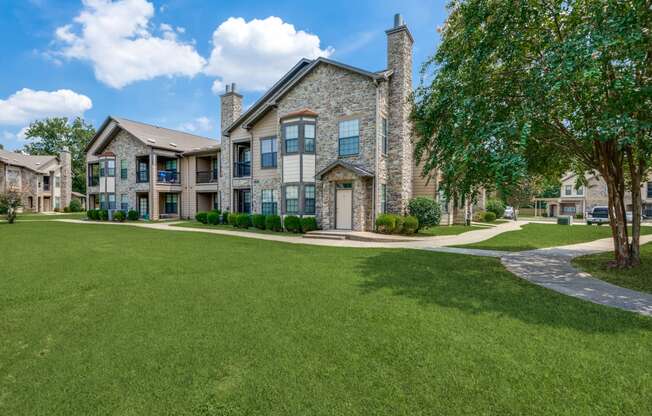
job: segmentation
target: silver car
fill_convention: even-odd
[[[598,225],[609,223],[609,211],[608,207],[604,206],[595,206],[589,213],[586,221],[587,225],[597,224]]]

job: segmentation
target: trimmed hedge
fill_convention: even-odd
[[[127,214],[127,216],[128,220],[132,221],[136,221],[139,219],[139,215],[138,211],[134,210],[129,210]]]
[[[410,200],[408,206],[409,215],[416,217],[418,221],[418,228],[427,228],[439,225],[441,218],[441,209],[439,203],[430,198],[424,197],[417,197]]]
[[[96,209],[88,209],[86,213],[88,219],[93,220],[97,220],[98,218],[98,213]]]
[[[282,224],[281,217],[277,215],[267,215],[265,218],[265,228],[268,230],[279,232],[283,230]]]
[[[304,217],[302,218],[301,219],[301,227],[303,232],[307,232],[317,230],[317,222],[315,218],[313,217]]]
[[[228,224],[229,211],[223,211],[221,217],[221,224]]]
[[[236,215],[236,227],[245,229],[250,227],[251,225],[251,216],[245,213],[241,213]]]
[[[375,223],[377,231],[381,233],[388,234],[392,233],[396,227],[396,220],[397,216],[393,214],[380,214],[376,219]]]
[[[266,216],[261,214],[254,214],[252,218],[254,227],[261,230],[264,230],[266,226]]]
[[[104,221],[108,220],[108,211],[104,209],[100,209],[99,211],[98,209],[98,219],[102,221]]]
[[[69,213],[71,212],[69,207],[64,207],[63,212],[65,213]]]
[[[228,224],[234,227],[238,226],[237,225],[237,213],[229,213],[227,219]]]
[[[403,234],[411,235],[412,234],[416,233],[419,228],[419,222],[417,217],[413,216],[408,216],[404,218],[403,225],[403,231],[402,229]]]
[[[126,215],[124,211],[115,211],[113,214],[113,219],[114,221],[123,222],[126,220]]]
[[[195,216],[196,221],[197,221],[203,224],[207,224],[208,222],[208,213],[206,212],[198,212]]]
[[[298,216],[289,215],[291,216],[286,216],[284,220],[284,225],[286,229],[290,232],[296,233],[300,233],[301,231],[301,222]]]
[[[494,212],[490,211],[486,211],[484,214],[484,221],[487,222],[494,222],[496,219],[496,215]]]
[[[213,212],[208,212],[206,215],[206,223],[208,224],[215,225],[219,224],[219,216],[217,213]]]
[[[399,234],[403,233],[403,229],[404,221],[405,217],[396,215],[395,227],[393,231],[394,234]]]
[[[72,200],[71,200],[68,207],[70,212],[80,212],[82,211],[82,207],[80,202],[79,201],[79,200],[74,199]]]

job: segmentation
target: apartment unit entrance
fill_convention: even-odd
[[[139,218],[145,219],[149,219],[149,195],[146,193],[138,193],[137,196],[137,209],[139,214]]]
[[[246,213],[251,213],[251,190],[247,188],[248,189],[238,189],[234,190],[234,202],[235,212]]]
[[[352,230],[352,222],[353,210],[352,199],[353,191],[352,183],[349,182],[345,183],[338,183],[336,187],[336,229],[345,230]]]

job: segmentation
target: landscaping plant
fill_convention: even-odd
[[[0,195],[0,207],[6,214],[6,218],[9,224],[13,224],[16,220],[17,214],[17,209],[22,206],[22,194],[19,192],[14,190],[10,190]]]
[[[246,229],[250,227],[251,225],[251,217],[249,214],[245,213],[238,213],[236,217],[236,227],[239,228]]]
[[[82,207],[80,202],[79,201],[79,200],[74,199],[70,201],[69,206],[69,212],[80,212],[82,211]]]
[[[228,226],[229,225],[236,227],[237,225],[237,218],[238,214],[236,213],[229,213],[227,217]]]
[[[215,225],[219,224],[219,216],[217,213],[213,212],[208,212],[206,216],[206,223],[211,225]]]
[[[284,220],[284,225],[287,231],[295,233],[300,233],[301,231],[301,223],[299,217],[291,215],[290,216],[286,216]]]
[[[388,234],[392,233],[396,227],[396,216],[392,214],[380,214],[376,219],[375,223],[377,231],[381,233]]]
[[[407,235],[411,235],[417,232],[419,228],[419,221],[417,217],[413,216],[406,216],[403,221],[403,228],[402,233]]]
[[[264,230],[266,225],[265,226],[266,219],[265,215],[259,214],[254,214],[252,218],[253,224],[257,229]]]
[[[502,218],[504,216],[505,208],[506,208],[504,203],[500,200],[496,199],[489,199],[486,203],[485,207],[486,211],[492,212],[496,215],[494,219],[498,218]]]
[[[127,216],[128,220],[132,221],[136,221],[139,219],[139,215],[138,211],[134,210],[129,210],[127,214]]]
[[[423,197],[417,197],[410,200],[408,206],[409,214],[417,218],[419,224],[418,228],[427,228],[439,225],[441,217],[441,209],[439,204],[431,198]]]
[[[208,213],[206,212],[197,212],[195,216],[195,220],[203,224],[207,224],[208,222]]]
[[[268,230],[279,232],[283,230],[281,218],[279,215],[267,215],[265,219],[265,228]]]
[[[124,211],[115,211],[113,214],[113,220],[119,222],[124,222],[126,218]]]
[[[301,219],[301,226],[303,233],[307,232],[317,230],[317,222],[315,218],[316,217],[304,217],[302,218]]]
[[[102,209],[98,210],[98,219],[102,221],[104,221],[108,220],[108,211],[105,209]]]
[[[495,212],[491,211],[485,211],[483,217],[484,222],[486,222],[490,223],[495,221],[496,220],[496,216]]]

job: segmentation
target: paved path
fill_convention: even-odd
[[[368,242],[364,241],[307,239],[296,236],[264,234],[242,231],[231,231],[203,228],[170,226],[174,223],[108,223],[94,222],[90,224],[104,225],[132,226],[160,230],[204,233],[235,236],[296,244],[304,244],[324,246],[365,248],[404,248],[499,258],[504,266],[514,274],[533,283],[564,294],[603,305],[614,307],[652,317],[652,295],[624,288],[593,278],[587,273],[579,271],[570,264],[574,257],[612,250],[613,244],[610,238],[584,243],[566,246],[518,252],[511,252],[450,247],[448,246],[469,244],[483,241],[502,233],[519,229],[528,221],[506,222],[494,227],[478,229],[455,235],[418,238],[409,242]],[[89,224],[86,220],[58,219],[63,222]],[[641,244],[652,241],[652,235],[641,236]]]

